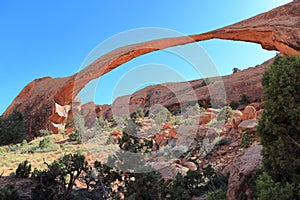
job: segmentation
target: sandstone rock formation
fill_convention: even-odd
[[[258,124],[257,120],[255,119],[248,119],[250,120],[246,120],[240,123],[238,126],[239,133],[246,132],[244,131],[251,133],[256,132],[256,128]]]
[[[26,119],[25,123],[29,138],[32,138],[38,134],[40,129],[51,129],[57,132],[58,129],[63,128],[72,107],[72,102],[80,91],[87,83],[96,78],[139,56],[155,51],[174,46],[182,45],[205,40],[217,38],[222,39],[251,42],[260,44],[264,49],[271,50],[276,50],[287,55],[300,54],[300,1],[295,1],[252,18],[226,27],[215,30],[210,32],[183,37],[161,39],[125,46],[114,50],[99,58],[81,71],[69,77],[63,78],[54,78],[48,77],[35,80],[26,86],[7,109],[3,115],[7,117],[13,110],[17,110],[21,112],[25,115]],[[231,88],[227,88],[228,96],[233,95],[230,93],[236,93],[236,85],[232,83]],[[258,91],[262,87],[258,84]],[[256,88],[254,84],[251,88]],[[205,96],[199,99],[205,99]]]
[[[251,178],[251,173],[256,170],[260,169],[262,166],[262,157],[260,154],[262,148],[263,147],[259,145],[255,146],[245,150],[237,155],[234,160],[233,165],[229,171],[230,171],[229,183],[228,184],[227,199],[240,199],[240,194],[249,192],[248,180]]]

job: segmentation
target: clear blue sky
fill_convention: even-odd
[[[59,77],[67,76],[77,72],[87,55],[100,43],[112,36],[121,32],[137,28],[152,27],[168,28],[186,34],[192,34],[204,32],[240,21],[291,1],[288,0],[267,1],[255,0],[230,0],[222,1],[218,0],[204,1],[195,0],[183,1],[179,0],[123,1],[111,0],[107,1],[93,0],[89,1],[53,0],[44,1],[36,0],[22,0],[8,1],[0,0],[0,64],[1,68],[0,79],[0,91],[1,95],[0,106],[0,113],[2,113],[21,90],[26,85],[34,79],[46,76]],[[262,51],[259,45],[237,42],[232,42],[216,40],[199,43],[209,55],[219,70],[221,74],[229,74],[234,66],[243,69],[258,64],[275,55],[275,52]],[[134,61],[129,63],[120,70],[107,75],[100,81],[102,90],[96,92],[96,103],[111,103],[110,92],[122,74],[136,66]],[[151,55],[157,63],[156,57],[162,60],[167,58],[164,54],[152,54],[136,62],[142,63],[143,59],[151,63]],[[189,72],[183,76],[189,79],[199,78]],[[172,62],[170,67],[180,68],[179,63]]]

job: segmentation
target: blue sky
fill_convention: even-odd
[[[138,28],[157,27],[174,30],[183,34],[192,34],[204,32],[237,22],[289,2],[289,0],[268,1],[254,0],[229,0],[225,1],[215,0],[207,1],[191,0],[187,1],[171,0],[160,1],[156,0],[146,1],[119,1],[115,0],[105,1],[93,0],[89,1],[53,0],[49,1],[27,0],[6,1],[0,0],[0,65],[1,69],[0,78],[0,91],[1,95],[0,106],[0,114],[4,111],[22,88],[34,79],[46,76],[61,77],[70,75],[78,71],[84,62],[85,58],[97,45],[111,37],[122,32]],[[217,40],[213,40],[199,43],[209,56],[222,76],[231,73],[232,67],[246,68],[260,63],[275,55],[275,52],[267,52],[258,45],[241,42],[233,42]],[[122,76],[137,66],[146,63],[161,63],[177,70],[185,79],[201,78],[191,70],[180,71],[182,63],[162,52],[148,55],[131,62],[106,75],[99,81],[98,88],[93,94],[97,103],[110,103],[113,99],[111,93]],[[171,76],[165,81],[174,81]],[[131,92],[124,89],[123,93]],[[137,84],[136,89],[142,86]]]

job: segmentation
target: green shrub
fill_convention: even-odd
[[[106,120],[102,118],[104,117],[100,116],[98,119],[98,124],[99,124],[101,128],[105,128],[109,127],[109,122]]]
[[[250,102],[249,97],[245,94],[241,94],[240,97],[239,104],[242,105],[248,105]]]
[[[152,126],[146,131],[150,134],[155,134],[159,132],[161,130],[159,126],[155,125]]]
[[[27,140],[24,139],[21,144],[21,147],[23,147],[27,145]]]
[[[250,145],[252,144],[252,139],[251,134],[247,132],[243,132],[242,135],[241,144],[239,145],[243,148],[247,148],[251,146]]]
[[[69,140],[71,141],[75,141],[78,143],[76,144],[81,144],[82,142],[82,138],[80,134],[75,130],[76,131],[71,132],[69,135]]]
[[[226,195],[227,191],[222,189],[218,189],[218,190],[212,192],[208,192],[206,200],[226,200]]]
[[[183,117],[187,118],[193,116],[198,115],[202,112],[205,112],[205,109],[201,107],[200,107],[198,103],[195,103],[195,105],[186,107],[183,112],[183,114],[182,112]]]
[[[46,138],[45,138],[39,142],[39,148],[43,149],[51,147],[51,144],[53,144],[52,140],[50,140],[52,139],[48,137]]]
[[[156,123],[161,124],[162,124],[171,120],[172,115],[168,109],[162,106],[159,108],[154,109],[153,113],[152,111],[149,117],[155,121]]]
[[[124,128],[122,127],[127,125],[126,123],[129,119],[130,117],[128,115],[124,115],[118,116],[114,115],[116,116],[113,116],[113,118],[115,122],[119,128]]]
[[[196,120],[188,117],[189,118],[186,118],[179,120],[178,125],[186,125],[187,126],[196,124]]]
[[[39,150],[35,150],[38,152],[48,152],[57,150],[59,147],[58,145],[54,143],[52,139],[49,137],[47,137],[43,139],[39,142]]]
[[[75,130],[76,130],[80,133],[84,133],[87,129],[87,127],[85,125],[85,121],[83,116],[79,114],[76,114],[72,120],[71,121],[71,127],[75,128]]]
[[[26,159],[25,161],[19,164],[17,169],[16,170],[16,177],[21,178],[28,178],[31,172],[31,165]]]
[[[221,145],[219,146],[223,145],[227,145],[230,144],[230,141],[228,137],[223,136],[219,136],[215,138],[213,142],[214,145]]]
[[[218,114],[217,117],[217,121],[223,121],[224,119],[225,123],[229,120],[232,119],[233,115],[233,111],[231,107],[229,106],[225,106],[225,108],[224,106]]]
[[[142,108],[138,108],[137,111],[137,115],[139,118],[143,118],[145,116],[144,112]]]
[[[233,110],[235,110],[239,107],[239,103],[235,101],[231,101],[229,105]]]
[[[260,136],[263,147],[262,153],[263,157],[263,164],[266,171],[272,178],[276,182],[282,181],[285,182],[300,184],[300,124],[300,60],[300,56],[293,56],[289,57],[283,56],[277,56],[274,61],[269,70],[265,71],[262,80],[262,84],[264,87],[264,103],[263,101],[264,110],[262,117],[257,128],[257,134]]]
[[[87,162],[84,161],[85,157],[80,154],[67,154],[60,159],[55,161],[51,164],[47,164],[47,169],[44,171],[39,171],[35,169],[32,174],[32,178],[37,184],[33,190],[32,188],[32,200],[49,199],[71,199],[71,195],[72,189],[82,172],[87,168]]]
[[[3,188],[0,190],[0,199],[3,200],[19,200],[21,199],[19,193],[15,188],[15,184],[10,184],[8,185],[7,185]]]
[[[298,189],[295,184],[290,184],[286,182],[276,182],[272,180],[271,176],[270,176],[265,172],[261,175],[260,175],[256,181],[256,185],[258,200],[271,200],[269,199],[276,200],[282,200],[299,199],[300,197],[300,188],[298,184]]]
[[[23,114],[17,111],[13,111],[12,114],[5,118],[0,117],[0,146],[3,145],[14,144],[22,142],[22,141],[25,137],[24,126],[24,119]]]
[[[48,136],[53,134],[54,133],[50,130],[45,130],[43,129],[39,131],[41,136]]]

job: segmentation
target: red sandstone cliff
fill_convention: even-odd
[[[90,81],[97,78],[123,64],[141,55],[170,47],[206,40],[217,38],[222,39],[252,42],[261,44],[264,49],[271,50],[277,50],[285,55],[300,54],[300,1],[296,0],[295,1],[270,11],[244,21],[206,33],[176,38],[167,38],[125,46],[114,50],[99,58],[84,69],[78,73],[66,78],[51,78],[49,77],[35,80],[26,86],[7,109],[4,114],[5,116],[9,114],[14,110],[18,110],[24,114],[26,118],[25,127],[30,139],[38,133],[40,129],[50,128],[54,130],[63,126],[67,119],[72,106],[72,102],[81,89]],[[204,98],[201,87],[197,95],[200,94],[200,99]],[[227,90],[229,96],[235,90]]]

